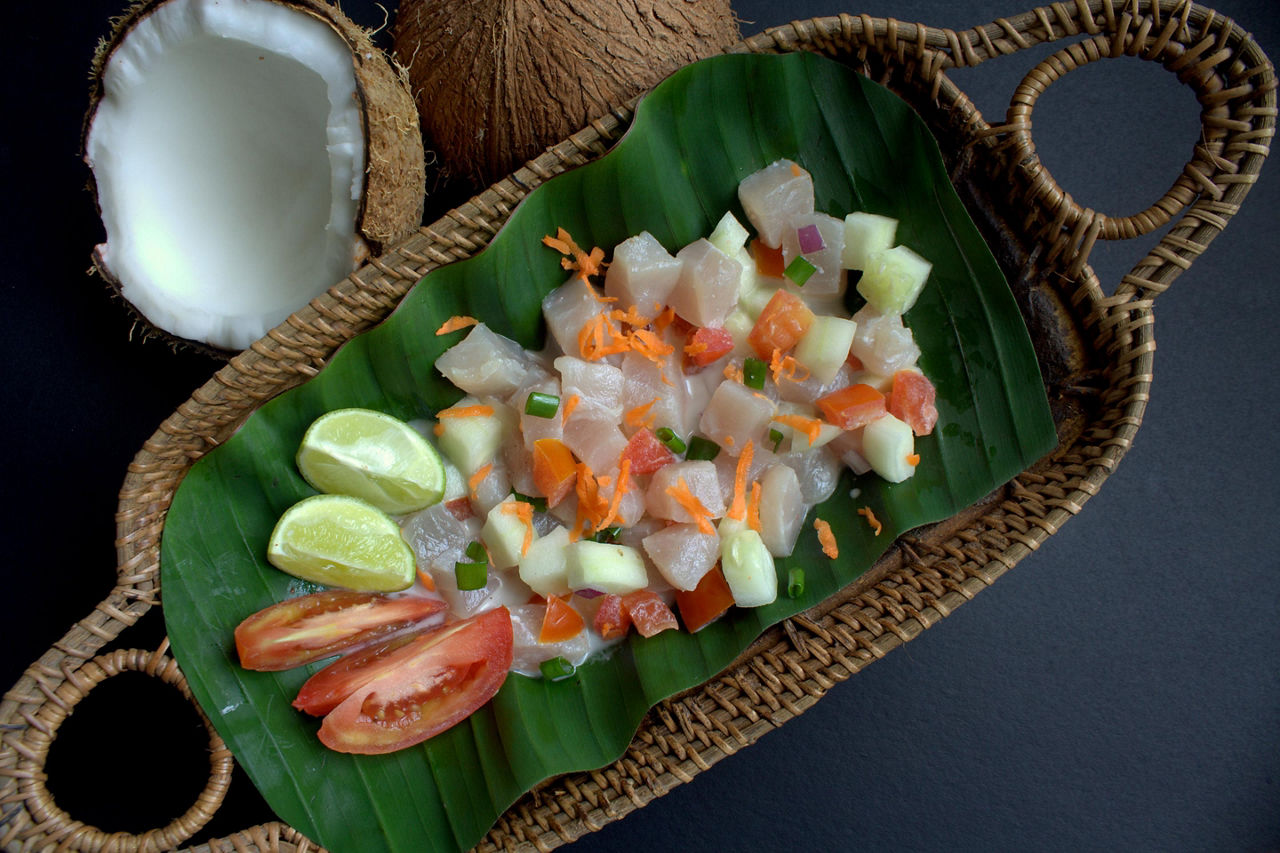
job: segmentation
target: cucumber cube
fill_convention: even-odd
[[[773,557],[757,532],[751,528],[734,529],[721,539],[721,562],[722,570],[736,604],[741,607],[756,607],[772,603],[777,597],[777,576]]]
[[[514,411],[503,404],[492,400],[486,400],[484,404],[493,408],[493,414],[442,418],[439,423],[440,433],[437,439],[439,450],[457,467],[464,477],[469,478],[485,465],[491,463],[511,434],[515,419]],[[481,401],[469,397],[457,402],[456,407],[479,405]]]
[[[835,316],[816,315],[795,350],[795,359],[810,372],[811,376],[823,385],[831,382],[847,359],[857,326],[854,321]]]
[[[571,592],[568,581],[566,553],[570,543],[568,529],[558,526],[544,536],[535,538],[530,547],[518,563],[518,573],[522,581],[538,594],[564,596]]]
[[[642,557],[636,549],[628,546],[610,543],[602,543],[589,540],[579,540],[572,543],[565,549],[567,582],[572,590],[594,590],[607,593],[624,594],[644,588],[648,585],[648,574]]]
[[[874,253],[888,249],[894,245],[898,221],[889,217],[863,212],[856,212],[845,216],[845,241],[842,256],[843,268],[855,270],[866,270],[870,256]]]
[[[923,288],[931,271],[932,264],[905,246],[897,246],[874,254],[857,285],[857,290],[873,308],[883,314],[903,314],[912,307]]]
[[[481,538],[488,551],[490,561],[497,569],[506,569],[516,566],[521,559],[524,542],[528,528],[516,514],[503,510],[506,505],[515,503],[513,498],[501,502],[488,511],[481,533]]]
[[[734,256],[745,248],[749,233],[741,224],[731,212],[726,212],[722,217],[708,239],[714,245],[727,255]]]
[[[914,436],[909,425],[889,413],[866,425],[863,431],[863,445],[862,454],[875,472],[887,481],[895,483],[904,481],[914,474],[915,468],[908,459],[914,452]]]

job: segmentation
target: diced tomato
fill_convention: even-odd
[[[560,439],[544,438],[535,441],[532,455],[533,459],[533,477],[535,485],[546,499],[549,507],[553,507],[560,503],[574,488],[577,472],[576,462],[569,448]]]
[[[858,383],[832,392],[817,399],[816,404],[822,411],[828,422],[847,430],[862,427],[886,413],[886,403],[884,395],[876,389],[866,384]]]
[[[684,369],[686,373],[694,372],[711,364],[730,352],[734,346],[732,335],[725,328],[713,327],[699,327],[689,336],[689,341],[684,350]]]
[[[765,306],[748,336],[748,341],[759,357],[767,361],[771,360],[775,351],[785,353],[796,345],[812,323],[814,314],[799,297],[780,288]]]
[[[584,622],[580,614],[568,603],[552,593],[547,597],[546,610],[538,639],[539,644],[554,644],[570,639],[580,633],[584,627]]]
[[[676,601],[680,615],[689,631],[695,632],[724,614],[735,601],[719,564],[706,573],[692,591],[676,591]]]
[[[630,459],[630,473],[634,475],[644,475],[651,474],[663,467],[676,461],[676,457],[656,436],[649,428],[643,427],[633,434],[622,454],[621,459]]]
[[[607,640],[625,636],[633,624],[629,612],[623,606],[623,597],[616,594],[606,594],[601,596],[599,606],[593,624],[596,631],[602,638]]]
[[[324,717],[318,734],[322,744],[336,751],[365,754],[383,754],[417,744],[457,724],[494,697],[505,680],[513,659],[513,633],[510,614],[506,607],[500,607],[413,637],[410,641],[367,664],[374,674]]]
[[[674,614],[662,598],[652,591],[645,589],[626,594],[622,599],[622,606],[628,613],[638,632],[647,639],[665,630],[678,628],[678,623]]]
[[[908,424],[916,436],[930,435],[937,421],[938,415],[936,407],[936,390],[928,378],[917,370],[898,370],[894,375],[887,405],[887,411]]]
[[[750,251],[755,261],[758,274],[766,277],[783,278],[785,269],[784,257],[780,247],[776,248],[769,247],[758,239],[752,239],[750,246]]]
[[[328,590],[283,601],[261,610],[242,621],[235,630],[234,637],[241,665],[247,669],[262,671],[284,670],[331,656],[359,644],[372,642],[422,621],[440,612],[446,606],[442,600],[415,596],[391,597],[375,593]]]
[[[465,521],[469,518],[474,517],[474,512],[469,498],[465,497],[461,497],[449,501],[444,504],[444,508],[456,519],[460,521]]]

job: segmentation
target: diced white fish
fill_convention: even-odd
[[[724,494],[721,489],[714,462],[694,459],[665,466],[653,474],[646,492],[646,507],[652,516],[679,522],[693,522],[697,519],[667,491],[677,487],[681,480],[712,518],[718,518],[723,515],[726,508]]]
[[[766,470],[778,464],[777,456],[772,452],[768,443],[755,443],[753,447],[751,459],[746,472],[746,481],[749,495],[750,483],[759,479]],[[741,456],[736,457],[720,452],[713,461],[716,468],[720,485],[727,502],[732,500],[737,469]]]
[[[654,428],[668,427],[684,437],[693,428],[686,404],[686,396],[679,366],[670,359],[665,359],[665,368],[636,352],[629,352],[623,358],[621,368],[624,378],[622,401],[623,410],[627,411],[652,403],[645,415],[653,420]],[[664,382],[664,375],[671,381]]]
[[[801,492],[800,481],[794,469],[785,465],[776,465],[767,471],[761,479],[761,493],[759,505],[760,535],[770,553],[776,557],[783,557],[792,553],[804,520],[806,508]]]
[[[504,460],[499,457],[492,462],[489,470],[474,486],[471,496],[471,500],[474,512],[482,517],[511,494],[512,486]]]
[[[676,256],[682,263],[678,283],[667,300],[678,316],[697,326],[722,326],[729,313],[736,307],[743,266],[704,238],[695,241],[679,251]]]
[[[711,395],[699,421],[699,430],[722,447],[723,452],[736,457],[749,440],[759,447],[766,438],[771,418],[775,411],[775,404],[765,395],[735,381],[721,381]]]
[[[456,562],[464,559],[467,546],[480,537],[481,519],[474,517],[460,519],[455,516],[446,503],[439,503],[406,517],[401,524],[402,535],[414,553],[417,565],[421,569],[428,569],[434,572],[447,570],[451,573]]]
[[[513,656],[512,671],[535,677],[540,675],[540,663],[559,657],[576,666],[584,662],[590,650],[590,639],[585,629],[573,637],[560,642],[544,644],[537,642],[546,613],[546,604],[527,604],[510,608],[513,633]]]
[[[650,535],[643,539],[643,549],[660,573],[676,590],[693,590],[705,574],[713,568],[719,556],[719,536],[715,532],[708,534],[701,531],[697,524],[672,524]]]
[[[780,247],[783,236],[783,231],[792,218],[814,212],[814,188],[812,176],[792,161],[781,159],[743,179],[738,186],[738,196],[743,208],[762,241],[770,247]]]
[[[659,314],[679,278],[682,262],[670,254],[651,233],[644,231],[617,244],[606,273],[604,287],[605,294],[618,300],[617,306],[625,311],[634,306],[641,316],[651,318]]]
[[[820,397],[854,383],[854,377],[857,372],[846,362],[837,372],[834,378],[824,383],[811,374],[798,373],[795,378],[790,378],[784,373],[780,373],[776,384],[770,383],[770,387],[776,387],[777,396],[783,401],[800,404],[813,404]]]
[[[800,483],[802,499],[807,504],[818,504],[826,500],[834,493],[844,466],[827,445],[811,451],[787,453],[779,455],[779,462],[795,470]]]
[[[542,304],[542,311],[552,337],[563,353],[580,356],[579,333],[595,317],[609,310],[609,306],[599,300],[599,295],[589,283],[575,276],[545,297]]]
[[[562,401],[577,396],[581,405],[591,405],[617,420],[621,418],[623,411],[622,399],[624,378],[621,368],[605,363],[593,362],[565,354],[555,359],[553,365],[560,374]]]
[[[845,288],[846,276],[842,263],[845,237],[845,226],[844,221],[823,213],[806,213],[793,217],[782,232],[782,248],[784,264],[788,265],[797,257],[802,256],[815,266],[815,270],[797,291],[802,292],[806,297],[835,296],[842,294]],[[800,240],[800,230],[809,227],[816,228],[824,247],[811,252],[803,252]]]
[[[599,409],[588,403],[577,407],[564,425],[564,442],[577,458],[598,474],[617,468],[620,457],[627,444],[627,438],[619,425],[617,416]]]
[[[561,439],[563,435],[563,421],[562,416],[564,400],[559,377],[549,377],[548,378],[522,388],[523,393],[513,397],[511,401],[512,406],[518,413],[524,448],[532,450],[535,441],[545,438]],[[526,413],[525,406],[528,396],[533,393],[539,393],[551,395],[561,399],[561,406],[552,417],[546,418]]]
[[[864,455],[863,440],[863,428],[842,431],[841,435],[831,442],[829,446],[833,453],[837,454],[843,464],[847,467],[856,475],[862,475],[871,470],[871,465]]]
[[[435,366],[449,381],[470,395],[505,397],[519,387],[534,361],[517,342],[494,332],[483,323],[476,324],[464,339],[447,350],[436,359]]]
[[[890,376],[898,370],[914,365],[920,355],[920,349],[916,344],[909,328],[903,325],[901,314],[882,314],[866,304],[851,318],[858,324],[851,350],[867,369],[882,376]]]

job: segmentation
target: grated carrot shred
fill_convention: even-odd
[[[486,479],[493,469],[492,463],[488,463],[477,470],[468,480],[468,484],[472,498],[477,498],[477,490],[479,485]]]
[[[615,309],[610,312],[610,317],[619,322],[635,327],[642,327],[648,324],[649,320],[641,314],[636,306],[632,305],[625,312],[619,309]]]
[[[656,419],[656,415],[650,415],[649,411],[661,398],[655,397],[647,403],[637,406],[627,411],[624,415],[624,420],[627,425],[633,427],[652,426]]]
[[[700,531],[706,534],[713,534],[715,529],[710,520],[710,512],[695,495],[691,493],[684,478],[679,476],[676,485],[668,487],[665,491],[680,504],[682,508],[692,516]]]
[[[476,417],[488,417],[494,415],[494,410],[492,406],[480,404],[465,406],[448,408],[437,412],[437,419],[453,418]]]
[[[416,570],[416,574],[419,581],[428,591],[436,591],[436,585],[431,573],[420,568]]]
[[[617,517],[622,497],[630,491],[630,475],[631,459],[622,457],[620,464],[618,482],[604,517],[595,525],[595,531],[599,532],[610,526]]]
[[[693,357],[709,349],[704,341],[692,341],[684,347],[684,352],[686,356]]]
[[[759,510],[762,491],[762,487],[759,481],[753,481],[751,485],[751,493],[747,505],[747,523],[750,528],[758,532],[761,532],[761,523],[759,515]]]
[[[791,165],[790,169],[793,175],[794,176],[799,177],[804,174],[803,169],[797,164],[793,162]]]
[[[542,240],[543,244],[566,256],[561,261],[562,267],[567,270],[576,270],[580,279],[587,281],[592,276],[601,273],[605,265],[603,261],[604,255],[603,250],[598,247],[593,248],[589,254],[579,247],[565,228],[559,227],[555,237],[544,236]]]
[[[724,367],[723,374],[726,380],[733,381],[743,384],[745,379],[743,369],[741,366],[733,362],[730,362]]]
[[[920,454],[912,453],[907,456],[906,459],[907,463],[912,467],[918,466],[921,460]]]
[[[522,557],[526,555],[532,543],[534,530],[533,523],[533,505],[524,501],[506,501],[501,505],[503,514],[514,515],[524,524],[525,532],[521,552]]]
[[[580,396],[575,394],[569,397],[563,404],[562,423],[567,422],[572,413],[580,403]]]
[[[662,310],[654,320],[653,323],[654,330],[659,333],[663,331],[675,321],[675,311],[673,307],[667,306],[665,310]]]
[[[472,326],[477,325],[479,321],[472,317],[464,315],[454,315],[448,319],[436,330],[435,335],[440,336]]]
[[[821,432],[822,422],[818,419],[796,414],[774,415],[772,421],[781,423],[797,431],[805,434],[808,438],[810,445],[814,444],[818,439]]]
[[[833,560],[837,558],[839,553],[837,543],[834,535],[828,522],[819,518],[814,520],[814,527],[817,532],[819,541],[821,545],[823,552],[827,557]]]
[[[774,349],[770,360],[769,369],[775,384],[781,376],[785,376],[790,381],[801,382],[808,378],[809,374],[808,369],[803,367],[793,356],[789,355],[784,356],[779,349]],[[804,370],[803,376],[796,377],[799,370]]]
[[[883,528],[881,523],[869,507],[864,506],[857,509],[857,514],[864,517],[873,530],[875,536],[879,536]]]
[[[736,464],[733,496],[730,508],[725,515],[733,520],[742,520],[747,514],[747,477],[754,453],[754,444],[753,440],[748,440],[743,447]]]

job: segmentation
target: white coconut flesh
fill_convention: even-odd
[[[351,272],[365,248],[356,228],[364,176],[365,144],[350,47],[329,25],[303,12],[265,0],[171,0],[137,23],[112,53],[103,73],[103,94],[86,139],[86,156],[95,177],[107,242],[98,247],[100,262],[121,287],[121,294],[155,326],[174,335],[226,349],[242,349]]]

